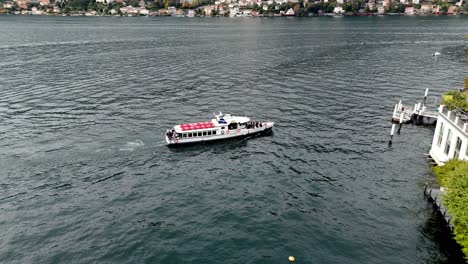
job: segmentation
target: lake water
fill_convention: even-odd
[[[0,16],[0,263],[288,263],[288,256],[293,255],[299,263],[462,263],[460,253],[451,241],[443,224],[423,197],[424,183],[431,180],[430,168],[423,154],[429,151],[434,127],[406,125],[389,148],[390,120],[394,105],[401,99],[411,105],[423,97],[425,88],[430,88],[429,103],[449,88],[460,88],[468,72],[467,59],[463,57],[468,18],[456,17],[232,18],[156,18]],[[165,146],[163,132],[177,123],[208,120],[215,110],[276,122],[273,135],[172,149]],[[431,57],[436,50],[441,56]]]

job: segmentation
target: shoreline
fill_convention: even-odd
[[[138,14],[123,14],[119,15],[99,14],[92,14],[88,12],[84,11],[76,13],[56,13],[33,14],[31,11],[21,13],[0,13],[0,16],[37,16],[41,17],[45,16],[64,17],[173,17],[196,18],[212,18],[216,17],[235,18],[267,18],[290,17],[383,17],[387,16],[422,17],[461,17],[465,15],[468,15],[468,11],[457,13],[459,14],[414,14],[410,15],[402,13],[388,13],[384,14],[368,13],[358,13],[340,14],[328,13],[308,15],[280,15],[276,14],[260,15],[250,15],[246,16],[242,15],[238,16],[233,16],[217,15],[213,16],[199,15],[194,16],[184,15],[158,14],[150,14],[146,15]]]

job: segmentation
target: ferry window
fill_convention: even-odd
[[[192,133],[188,133],[188,137],[192,137]]]
[[[203,136],[206,136],[207,134],[206,130],[204,133],[203,131]]]
[[[211,131],[209,131],[208,130],[207,135],[211,135]]]
[[[447,156],[448,154],[450,149],[451,141],[451,131],[449,128],[448,130],[446,144],[444,152]]]
[[[198,136],[202,136],[202,132],[198,132]]]
[[[186,138],[187,136],[187,134],[185,132],[183,135],[183,138]]]
[[[216,135],[217,132],[215,131],[213,131],[213,135]]]
[[[455,151],[454,158],[457,159],[459,158],[459,155],[461,147],[462,142],[460,138],[458,136],[457,139],[455,147]]]
[[[181,138],[182,137],[182,133],[177,133],[177,137]]]
[[[238,125],[238,123],[232,123],[228,125],[228,129],[232,130],[233,129],[237,129]]]
[[[221,127],[221,129],[225,129],[225,127]]]

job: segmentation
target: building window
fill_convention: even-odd
[[[203,136],[206,136],[207,134],[206,130],[204,133],[203,131]]]
[[[458,136],[457,139],[455,147],[454,158],[457,159],[459,158],[459,155],[461,147],[462,142],[460,138]]]
[[[444,152],[447,156],[448,154],[450,149],[451,139],[451,131],[452,130],[448,129],[447,138]]]
[[[439,129],[439,134],[437,144],[440,148],[440,146],[442,142],[443,135],[444,129],[444,124],[445,123],[441,122],[440,131]]]

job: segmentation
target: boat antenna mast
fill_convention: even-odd
[[[223,116],[222,112],[220,111],[218,115],[215,113],[213,113],[217,120],[219,120],[219,118]]]

